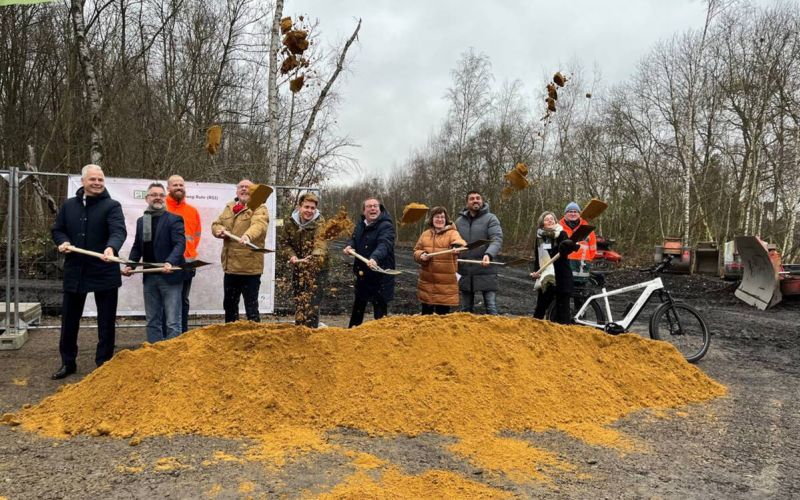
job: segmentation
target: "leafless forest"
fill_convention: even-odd
[[[788,261],[800,257],[797,214],[800,209],[800,11],[796,2],[779,2],[765,9],[739,2],[708,0],[704,28],[675,34],[652,47],[625,81],[605,81],[602,68],[587,68],[591,61],[567,60],[561,68],[541,68],[541,81],[495,81],[490,60],[478,50],[466,48],[460,60],[454,61],[450,88],[432,90],[450,101],[450,115],[440,124],[426,124],[436,131],[409,158],[386,158],[386,165],[395,165],[393,176],[324,191],[328,211],[341,204],[355,211],[365,193],[378,193],[396,218],[405,204],[414,201],[460,209],[467,190],[482,190],[503,223],[508,244],[530,242],[533,218],[544,209],[561,210],[568,200],[604,199],[611,206],[600,221],[602,233],[617,240],[623,250],[646,249],[666,236],[680,236],[686,241],[724,241],[736,234],[756,234],[776,243]],[[350,155],[356,141],[335,131],[336,110],[359,102],[340,102],[336,87],[347,83],[341,72],[369,71],[352,63],[347,50],[358,51],[358,21],[354,21],[350,39],[324,39],[324,19],[292,19],[307,35],[306,64],[287,72],[277,71],[286,57],[279,42],[283,4],[244,0],[193,2],[182,0],[70,1],[50,4],[4,7],[0,19],[0,166],[18,165],[50,172],[74,172],[90,159],[102,163],[109,175],[163,178],[176,171],[191,180],[228,181],[244,174],[264,183],[320,185],[358,167]],[[531,187],[502,200],[503,175],[519,161],[528,164]],[[544,120],[547,79],[558,69],[570,79],[558,90],[557,111]],[[223,125],[222,146],[213,156],[204,148],[208,126]],[[303,90],[290,91],[290,81],[304,76]],[[412,239],[419,228],[407,228],[401,235]]]

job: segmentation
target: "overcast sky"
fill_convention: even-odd
[[[525,95],[531,98],[542,89],[544,76],[564,67],[567,62],[579,60],[587,74],[597,65],[602,75],[601,86],[609,86],[633,74],[637,63],[658,41],[690,28],[701,28],[705,20],[705,2],[698,0],[571,0],[563,2],[535,0],[286,0],[284,15],[306,14],[311,18],[318,18],[322,43],[341,42],[352,33],[358,18],[363,19],[358,41],[350,50],[350,72],[337,80],[336,89],[343,97],[339,113],[339,132],[350,136],[360,147],[351,151],[361,164],[362,175],[345,174],[334,180],[335,184],[347,183],[361,176],[385,176],[402,163],[413,150],[424,145],[431,132],[439,128],[447,113],[446,90],[451,84],[451,70],[457,65],[460,55],[471,46],[491,59],[496,90],[504,81],[523,80]]]

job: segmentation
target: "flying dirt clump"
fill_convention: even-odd
[[[323,241],[330,241],[338,238],[341,236],[348,236],[354,231],[354,224],[349,218],[345,207],[341,207],[335,216],[325,221],[317,234],[317,238]]]
[[[302,327],[241,322],[203,327],[174,339],[132,351],[126,350],[76,384],[69,385],[37,405],[3,417],[5,423],[50,436],[105,435],[123,438],[186,434],[234,438],[280,436],[269,443],[293,443],[317,440],[307,450],[322,449],[326,434],[340,428],[358,429],[372,435],[395,436],[434,433],[458,438],[449,450],[473,463],[520,481],[537,479],[540,470],[571,471],[574,467],[555,456],[507,433],[557,430],[591,444],[627,449],[632,445],[608,426],[624,416],[642,410],[675,408],[721,396],[727,390],[688,362],[670,345],[632,335],[610,336],[589,328],[561,326],[539,320],[454,314],[445,316],[389,317],[351,329],[332,328],[313,330]]]

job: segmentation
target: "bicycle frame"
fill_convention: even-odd
[[[576,314],[574,319],[575,323],[600,329],[604,329],[608,325],[614,323],[619,324],[625,331],[631,325],[654,292],[665,289],[663,283],[660,277],[652,280],[610,291],[602,287],[602,293],[589,296]],[[621,321],[615,322],[612,316],[608,297],[640,289],[644,289],[636,301]],[[602,324],[597,323],[583,319],[591,301],[603,299],[602,303],[605,307],[606,323]]]

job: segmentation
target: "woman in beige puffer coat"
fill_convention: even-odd
[[[457,259],[459,251],[431,257],[429,254],[457,247],[464,247],[466,243],[449,219],[446,209],[442,207],[434,207],[431,211],[428,227],[420,236],[414,249],[414,258],[421,266],[418,282],[417,295],[421,303],[421,314],[447,314],[450,310],[450,306],[459,306],[459,297],[458,284],[456,273],[458,268]]]

